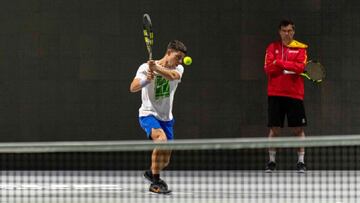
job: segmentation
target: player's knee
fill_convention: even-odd
[[[270,135],[269,133],[270,137],[272,137],[279,136],[281,132],[281,128],[276,127],[272,127],[270,130]]]
[[[152,131],[151,136],[152,140],[157,141],[166,141],[167,139],[166,135],[162,129],[152,129]]]
[[[297,127],[293,129],[293,133],[298,136],[303,136],[304,134],[303,128],[299,127]]]

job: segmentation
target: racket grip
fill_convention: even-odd
[[[300,75],[306,78],[306,79],[313,80],[305,73],[301,73]]]
[[[283,70],[283,73],[286,74],[297,74],[295,72],[286,70]]]

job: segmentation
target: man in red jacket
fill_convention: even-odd
[[[265,63],[264,67],[268,80],[268,126],[270,129],[269,138],[279,136],[284,125],[285,115],[287,116],[288,126],[297,137],[304,137],[305,135],[303,127],[307,124],[304,105],[303,103],[304,95],[304,79],[298,74],[303,73],[307,59],[306,45],[293,39],[295,32],[295,26],[293,22],[289,20],[284,20],[280,22],[278,30],[281,40],[272,43],[266,48]],[[266,172],[273,172],[276,168],[275,158],[276,152],[275,148],[269,148],[269,161],[266,167]],[[305,148],[299,148],[298,153],[298,161],[296,167],[298,171],[303,173],[306,169],[304,161]]]

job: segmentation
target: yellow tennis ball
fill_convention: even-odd
[[[183,63],[186,65],[191,65],[192,63],[192,58],[189,56],[187,56],[183,58]]]

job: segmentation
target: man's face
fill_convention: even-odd
[[[183,59],[185,56],[185,54],[183,52],[174,50],[168,50],[168,58],[167,56],[168,65],[171,67],[175,67],[182,63]]]
[[[279,29],[279,34],[283,43],[286,45],[290,43],[293,39],[293,37],[295,33],[295,32],[292,25],[289,24],[288,26],[281,26],[280,31]]]

